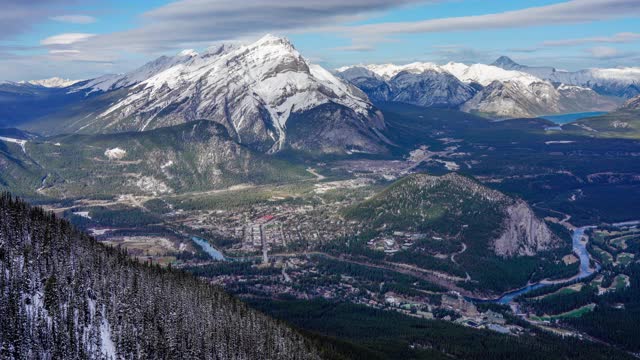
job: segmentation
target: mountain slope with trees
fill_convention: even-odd
[[[319,359],[318,353],[308,341],[289,327],[249,308],[224,292],[182,272],[142,264],[129,258],[126,254],[104,246],[72,227],[68,222],[60,220],[38,208],[33,208],[5,193],[0,196],[0,325],[0,359],[35,358],[71,359],[90,358],[120,358],[245,359]]]

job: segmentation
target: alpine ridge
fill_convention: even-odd
[[[593,68],[580,70],[573,72],[554,68],[549,66],[541,67],[533,67],[519,64],[506,56],[502,56],[493,63],[492,65],[508,70],[514,70],[530,74],[539,78],[553,82],[589,88],[603,95],[614,96],[628,99],[640,94],[640,68],[636,67],[602,68]]]
[[[431,63],[413,63],[405,65],[386,64],[382,65],[362,65],[339,68],[335,71],[337,75],[357,86],[366,93],[374,103],[390,102],[398,102],[427,107],[449,107],[495,119],[516,118],[527,118],[550,114],[604,110],[608,111],[616,108],[621,101],[598,93],[590,87],[543,78],[537,76],[538,71],[527,71],[507,57],[502,57],[491,65],[479,64],[468,65],[452,62],[442,65]]]
[[[359,89],[337,78],[327,70],[306,60],[287,39],[267,35],[252,44],[242,46],[233,44],[210,48],[201,55],[192,50],[184,51],[173,57],[162,57],[124,75],[110,75],[83,82],[71,87],[69,92],[82,92],[89,98],[65,114],[61,132],[106,133],[129,131],[142,131],[179,124],[198,119],[206,119],[223,124],[237,142],[263,152],[277,152],[286,148],[314,152],[337,152],[354,151],[374,153],[384,152],[386,141],[380,132],[385,128],[383,116]],[[304,127],[289,139],[289,120],[296,117],[296,128]],[[321,132],[312,134],[305,130],[309,127]],[[337,133],[344,135],[336,138]]]

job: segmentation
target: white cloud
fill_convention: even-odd
[[[352,44],[354,45],[341,46],[332,48],[331,50],[342,51],[363,52],[367,52],[375,50],[375,47],[374,47],[370,45],[366,45]]]
[[[91,63],[112,62],[119,66],[134,67],[132,57],[144,53],[140,59],[189,47],[200,48],[216,42],[256,37],[268,32],[292,34],[297,33],[319,33],[351,39],[351,44],[329,50],[357,52],[374,50],[374,46],[382,42],[398,40],[397,35],[408,34],[487,30],[584,23],[628,17],[640,17],[639,0],[555,0],[561,2],[550,5],[526,8],[519,10],[472,16],[454,17],[403,22],[371,23],[364,25],[351,25],[376,13],[398,7],[448,0],[248,0],[239,1],[218,0],[177,0],[143,14],[139,17],[139,26],[126,30],[104,34],[59,34],[42,40],[40,44],[48,49],[47,61],[53,59],[67,64],[71,61]],[[0,40],[29,30],[31,25],[49,20],[77,23],[87,23],[95,19],[87,15],[69,14],[70,4],[79,4],[81,0],[2,0],[3,6],[0,16]],[[489,55],[469,49],[443,49],[434,56],[458,56],[466,58],[483,58]],[[634,36],[615,34],[611,39],[591,42],[598,44],[627,40]],[[11,68],[0,66],[1,76],[17,76]],[[23,72],[29,71],[33,58],[24,56]],[[526,48],[527,44],[523,44],[523,52],[538,50]],[[606,54],[604,50],[594,50],[595,53]],[[123,58],[124,53],[128,56],[126,64]],[[582,56],[587,57],[590,53],[583,52]]]
[[[95,36],[95,34],[83,33],[65,33],[63,34],[55,35],[44,39],[40,41],[40,44],[45,46],[56,45],[69,45],[85,41]]]
[[[97,36],[89,45],[103,49],[124,50],[135,52],[159,52],[213,43],[217,41],[258,37],[267,32],[277,33],[288,32],[320,31],[326,30],[327,24],[345,23],[360,19],[362,15],[417,3],[432,3],[440,0],[304,0],[250,0],[238,1],[216,0],[179,0],[142,14],[142,25],[130,30]]]
[[[97,20],[95,17],[86,15],[81,15],[78,14],[74,15],[62,15],[50,17],[51,20],[61,22],[77,24],[88,24],[96,22]]]
[[[73,55],[78,54],[81,52],[78,50],[50,50],[49,53],[53,55]]]
[[[14,36],[28,31],[36,24],[45,21],[51,17],[60,15],[65,7],[77,4],[79,0],[2,0],[0,10],[0,39],[9,39]]]
[[[587,38],[570,39],[558,40],[546,41],[541,45],[553,47],[558,46],[560,47],[565,46],[574,46],[587,44],[594,43],[628,43],[636,41],[640,41],[640,33],[625,32],[623,33],[618,33],[612,36],[591,37]]]
[[[400,22],[373,24],[343,28],[344,30],[348,30],[357,37],[418,33],[469,31],[508,28],[519,28],[548,25],[569,24],[598,21],[607,19],[629,17],[640,15],[640,7],[637,0],[573,0],[560,3],[492,14],[434,19],[410,22]]]
[[[597,46],[599,47],[594,47],[587,50],[593,57],[600,59],[607,59],[616,57],[620,56],[620,54],[617,49],[611,47],[603,46]]]

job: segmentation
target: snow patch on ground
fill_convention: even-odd
[[[625,129],[630,127],[630,124],[626,122],[617,120],[615,121],[614,121],[610,124],[614,127],[612,128],[619,129],[617,128]]]
[[[106,228],[102,229],[92,228],[87,230],[89,231],[89,233],[93,236],[97,236],[106,234],[106,233],[115,230],[113,229]]]
[[[17,144],[21,146],[23,152],[26,153],[26,149],[25,146],[27,142],[27,140],[15,139],[16,138],[1,137],[0,135],[0,140]]]
[[[568,144],[575,143],[575,141],[561,140],[559,141],[546,141],[545,143],[546,145],[555,144]]]
[[[458,171],[460,168],[460,166],[456,163],[452,161],[441,160],[439,159],[435,159],[435,161],[440,163],[444,165],[447,170],[452,171]]]
[[[101,334],[101,353],[108,359],[116,359],[116,348],[111,336],[111,332],[109,323],[105,318],[102,323],[100,328]]]
[[[118,147],[111,149],[107,149],[104,154],[109,160],[118,160],[123,159],[126,155],[127,154],[126,150],[124,150]]]
[[[81,211],[79,212],[73,212],[74,215],[80,216],[88,219],[92,219],[88,211]]]

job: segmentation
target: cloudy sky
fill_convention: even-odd
[[[550,65],[569,70],[591,67],[640,66],[640,0],[370,0],[173,0],[3,0],[0,15],[0,79],[11,80],[37,79],[58,76],[77,79],[130,70],[160,55],[176,53],[185,48],[200,50],[224,41],[250,41],[268,33],[288,37],[306,57],[329,68],[356,63],[431,61],[491,62],[500,55],[507,55],[519,62],[531,65]]]

